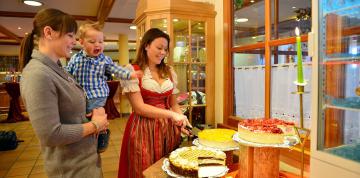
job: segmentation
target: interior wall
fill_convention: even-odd
[[[219,123],[223,123],[223,119],[224,93],[224,89],[223,84],[224,86],[224,65],[223,58],[224,54],[223,49],[223,43],[224,38],[223,35],[224,31],[223,26],[223,1],[215,1],[215,10],[217,14],[215,20],[215,84],[216,82],[215,89],[215,104],[216,102],[215,109],[215,120],[215,124]]]
[[[18,55],[20,50],[20,46],[16,45],[0,45],[0,55],[7,56],[14,56]]]

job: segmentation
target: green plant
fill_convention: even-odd
[[[240,9],[242,6],[244,0],[234,0],[234,6],[235,10]]]

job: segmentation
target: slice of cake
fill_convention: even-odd
[[[228,129],[206,129],[198,133],[199,143],[202,145],[214,148],[223,149],[229,148],[233,148],[238,146],[238,143],[233,140],[232,138],[236,131]]]
[[[238,124],[238,129],[239,137],[244,140],[251,142],[257,143],[272,144],[283,144],[285,140],[285,137],[290,136],[296,136],[296,132],[294,128],[294,123],[292,122],[285,121],[278,119],[243,119],[245,120],[240,120]]]
[[[172,152],[169,157],[170,169],[175,173],[187,177],[198,177],[199,167],[204,167],[212,166],[216,167],[219,166],[223,169],[226,169],[225,164],[226,156],[224,152],[211,149],[192,146],[193,147],[185,147],[179,148]]]

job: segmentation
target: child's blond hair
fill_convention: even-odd
[[[90,29],[93,29],[98,31],[102,31],[103,27],[104,26],[99,23],[100,22],[95,22],[87,20],[84,24],[80,25],[79,30],[79,37],[80,39],[84,39],[86,34],[86,31]]]

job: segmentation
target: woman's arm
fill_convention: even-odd
[[[175,112],[180,113],[178,114],[183,114],[181,109],[176,99],[176,94],[172,94],[170,98],[170,103],[171,109]],[[191,135],[192,134],[191,131],[184,128],[186,126],[192,127],[190,123],[186,117],[186,120],[183,121],[183,127],[181,128],[181,132],[187,135]]]
[[[170,98],[170,103],[171,109],[175,112],[180,113],[178,114],[183,114],[179,105],[176,99],[176,95],[174,94],[172,94]]]

